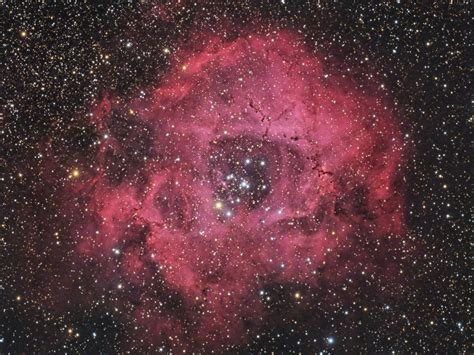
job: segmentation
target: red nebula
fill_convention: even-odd
[[[183,347],[237,345],[248,341],[246,320],[257,326],[265,316],[260,293],[270,283],[293,284],[316,288],[324,277],[338,283],[351,270],[373,268],[360,251],[344,262],[335,260],[338,250],[350,248],[355,240],[373,241],[401,238],[405,233],[402,182],[404,147],[397,121],[388,104],[367,89],[363,92],[351,80],[325,72],[322,59],[308,49],[297,36],[286,31],[267,35],[253,35],[226,41],[212,38],[198,51],[175,53],[176,62],[157,86],[129,102],[108,96],[95,108],[92,118],[101,136],[97,174],[87,183],[89,220],[81,227],[83,238],[77,246],[83,256],[98,260],[104,267],[104,278],[122,283],[124,295],[130,287],[139,291],[132,312],[134,321],[147,329],[147,338],[155,344],[166,343],[170,338]],[[176,306],[166,306],[168,294],[180,300]],[[386,265],[387,272],[393,269],[393,265]]]

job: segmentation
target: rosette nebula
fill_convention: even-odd
[[[99,262],[103,270],[95,287],[120,293],[121,306],[129,307],[130,322],[143,330],[144,341],[169,350],[204,349],[217,351],[245,344],[251,332],[262,327],[269,318],[266,303],[276,297],[273,290],[284,287],[303,312],[310,292],[353,279],[353,275],[377,273],[377,279],[389,279],[399,272],[389,251],[404,243],[405,226],[404,222],[405,204],[403,188],[404,145],[396,117],[387,98],[378,89],[380,85],[357,85],[350,72],[345,75],[332,73],[326,69],[326,59],[306,47],[298,37],[289,32],[279,31],[267,35],[255,34],[224,40],[209,36],[204,45],[178,53],[167,73],[152,86],[138,91],[135,99],[127,101],[108,93],[93,109],[90,117],[101,138],[95,167],[75,192],[86,199],[87,216],[76,224],[78,258]],[[350,302],[351,294],[340,297],[340,302]]]
[[[0,354],[284,354],[471,353],[472,306],[471,227],[470,223],[472,98],[471,9],[465,0],[426,5],[396,1],[352,4],[336,1],[143,0],[114,2],[58,2],[2,1],[3,47],[0,109]]]

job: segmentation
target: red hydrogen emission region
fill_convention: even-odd
[[[159,342],[171,338],[214,346],[245,343],[249,319],[256,327],[266,315],[261,298],[267,284],[294,284],[316,289],[324,278],[336,283],[346,278],[349,272],[380,270],[370,260],[373,249],[356,248],[355,245],[402,239],[405,233],[402,183],[404,147],[396,118],[383,99],[360,89],[348,78],[325,73],[322,59],[305,47],[297,37],[286,31],[271,36],[255,35],[224,41],[214,38],[198,51],[176,53],[176,62],[153,90],[147,90],[128,102],[108,96],[97,105],[91,117],[102,138],[97,158],[97,174],[86,183],[90,216],[79,228],[83,237],[77,246],[81,256],[98,260],[103,266],[103,283],[110,281],[113,287],[137,290],[132,313],[134,322],[145,327],[150,341]],[[380,273],[396,274],[396,264],[386,261]],[[343,261],[335,257],[342,249],[349,253]],[[174,295],[177,304],[167,305],[169,295]]]

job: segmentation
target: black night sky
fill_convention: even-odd
[[[413,4],[403,1],[365,3],[321,1],[144,1],[112,4],[60,2],[1,2],[2,36],[0,189],[0,353],[9,353],[313,353],[470,353],[471,320],[470,239],[472,128],[472,4],[460,1]]]

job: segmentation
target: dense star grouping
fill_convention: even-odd
[[[430,8],[381,5],[349,9],[337,4],[270,4],[184,3],[147,2],[123,6],[3,6],[10,17],[6,23],[7,73],[5,77],[4,136],[6,172],[2,246],[0,349],[7,352],[207,352],[419,352],[467,350],[470,320],[467,275],[467,196],[468,160],[464,160],[468,109],[465,50],[469,9],[462,3]]]

